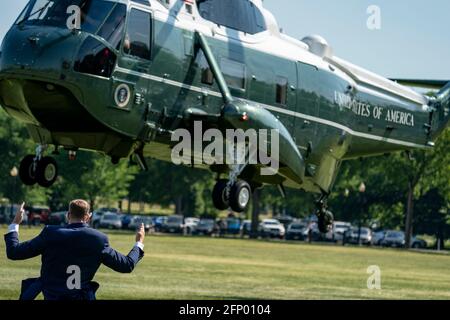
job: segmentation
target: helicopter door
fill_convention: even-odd
[[[124,110],[132,111],[133,106],[143,104],[145,96],[147,95],[149,85],[147,76],[150,70],[152,58],[152,30],[153,28],[151,11],[131,6],[129,9],[124,36],[123,38],[117,65],[114,74],[113,89],[116,106]]]
[[[318,105],[319,103],[318,96],[315,91],[315,85],[319,86],[317,67],[299,62],[297,64],[298,79],[297,100],[297,106],[296,110],[297,114],[295,118],[295,129],[294,138],[297,146],[303,154],[308,153],[314,149],[316,140],[317,123],[310,119],[318,116]]]

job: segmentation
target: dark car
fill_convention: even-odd
[[[123,215],[121,216],[122,228],[124,229],[128,229],[128,227],[130,223],[132,220],[132,216],[128,215]]]
[[[163,226],[166,224],[168,217],[164,216],[159,216],[161,217],[156,217],[152,218],[155,231],[156,232],[162,232],[163,230]]]
[[[48,207],[40,206],[29,206],[25,207],[25,210],[28,214],[28,223],[33,225],[48,224],[48,220],[51,212],[49,208]]]
[[[294,222],[289,225],[286,232],[286,240],[304,240],[307,238],[307,234],[308,230],[307,229],[308,225],[305,223]]]
[[[404,247],[406,242],[405,237],[405,233],[401,231],[388,231],[386,234],[384,239],[382,240],[381,245],[385,247]],[[417,249],[423,249],[427,247],[427,243],[423,240],[418,238],[414,235],[411,240],[411,247]]]
[[[404,247],[405,243],[405,236],[403,232],[399,231],[387,231],[384,238],[381,242],[382,247],[398,247],[396,248]]]
[[[251,220],[246,220],[241,224],[240,233],[241,237],[250,236],[251,234],[251,228],[252,224]]]
[[[241,223],[239,219],[235,218],[227,218],[226,223],[227,228],[226,231],[227,234],[236,235],[238,235],[240,232],[241,227]]]
[[[49,225],[56,225],[63,226],[67,224],[67,211],[62,211],[60,212],[55,212],[50,214],[48,222]]]
[[[131,216],[130,222],[127,226],[127,228],[132,230],[136,230],[142,225],[140,224],[144,224],[145,231],[148,232],[154,227],[153,221],[151,217],[143,216],[133,216],[132,218]]]
[[[168,233],[183,233],[184,231],[184,220],[183,216],[175,215],[173,215],[168,217],[166,222],[165,223],[162,228],[162,231]]]
[[[0,223],[10,224],[20,207],[19,205],[2,205],[4,206],[0,206]],[[27,219],[26,215],[23,219]]]
[[[215,220],[211,219],[201,219],[197,226],[193,229],[192,234],[195,235],[204,235],[211,236],[216,230],[216,225]]]

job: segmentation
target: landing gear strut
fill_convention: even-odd
[[[249,160],[251,157],[247,149],[247,152],[244,163],[230,165],[229,179],[218,179],[212,193],[214,206],[219,210],[225,210],[229,208],[238,213],[244,212],[250,203],[252,194],[252,189],[248,182],[238,179],[248,164]]]
[[[25,185],[31,186],[37,183],[42,187],[47,188],[51,187],[55,182],[58,176],[58,167],[56,162],[54,158],[50,157],[44,157],[43,155],[46,148],[47,147],[39,145],[36,149],[36,155],[27,155],[22,161],[20,165],[19,172],[20,178]]]
[[[317,201],[316,205],[317,207],[316,214],[318,218],[318,227],[320,232],[323,233],[327,233],[332,230],[333,223],[334,221],[334,217],[331,211],[328,211],[327,208],[326,201],[328,196],[327,194],[323,194],[321,198]]]

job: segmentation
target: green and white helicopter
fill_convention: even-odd
[[[321,36],[308,36],[301,41],[283,34],[274,16],[265,8],[260,0],[31,0],[20,15],[3,40],[0,58],[0,104],[10,116],[26,124],[31,137],[38,145],[36,153],[25,157],[20,166],[20,177],[26,185],[38,184],[48,188],[57,180],[58,169],[54,158],[45,155],[50,146],[66,149],[72,158],[78,150],[89,150],[107,154],[115,164],[121,159],[132,157],[145,169],[147,157],[172,162],[173,133],[180,129],[194,131],[194,123],[201,123],[204,130],[216,129],[223,133],[228,129],[276,130],[279,134],[279,170],[271,175],[261,175],[260,164],[195,164],[217,174],[217,183],[212,193],[215,206],[219,209],[230,208],[238,212],[245,210],[255,189],[265,185],[277,185],[283,194],[285,188],[303,189],[320,195],[317,212],[321,231],[327,231],[333,217],[326,209],[326,198],[330,193],[341,163],[346,160],[417,148],[430,148],[449,123],[450,85],[445,81],[404,80],[406,84],[442,87],[436,98],[429,98],[405,86],[372,73],[335,56],[332,49]],[[67,22],[80,22],[70,29]]]

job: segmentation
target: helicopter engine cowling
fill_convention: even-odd
[[[243,100],[236,99],[231,103],[227,104],[223,107],[221,117],[222,127],[228,128],[241,129],[245,131],[249,129],[262,130],[276,130],[279,136],[278,155],[271,155],[272,158],[277,157],[280,165],[289,168],[288,177],[300,184],[304,181],[305,165],[304,160],[295,143],[291,135],[282,122],[277,119],[272,113],[260,106]]]
[[[435,141],[439,136],[448,126],[450,122],[450,81],[445,87],[440,90],[437,96],[436,105],[436,110],[433,115],[432,131],[432,137]]]

